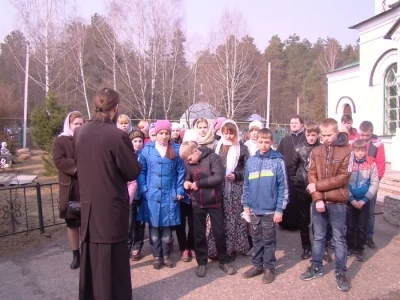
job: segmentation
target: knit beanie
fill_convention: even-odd
[[[226,119],[225,117],[220,117],[215,120],[214,120],[213,124],[215,133],[220,136],[221,136],[221,130],[220,130],[222,126],[223,122],[224,123]]]
[[[263,126],[262,122],[258,120],[256,120],[252,121],[249,125],[249,130],[253,127],[258,127],[256,128],[262,129],[263,127]]]
[[[149,136],[152,134],[155,128],[155,124],[153,123],[152,122],[149,126]]]
[[[172,130],[175,129],[179,129],[181,132],[181,127],[179,123],[175,122],[174,122],[172,123],[171,124]]]
[[[172,131],[171,124],[168,120],[157,120],[155,124],[154,130],[156,134],[161,130],[168,130],[170,132]]]
[[[196,130],[192,129],[187,129],[185,132],[182,143],[183,142],[191,142],[189,141],[196,142],[198,145],[198,141],[199,139]]]
[[[129,135],[130,139],[132,140],[136,138],[141,138],[144,142],[145,137],[143,133],[139,130],[136,130],[132,131]]]

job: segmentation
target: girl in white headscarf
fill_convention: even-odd
[[[194,126],[195,131],[196,130],[198,137],[198,144],[204,146],[206,146],[211,149],[214,150],[216,145],[216,141],[214,137],[213,126],[212,122],[206,118],[204,117],[200,117],[196,122]]]
[[[215,152],[220,155],[222,161],[225,168],[225,179],[223,205],[225,224],[225,230],[227,245],[227,253],[234,259],[236,255],[236,251],[246,253],[248,249],[247,224],[245,220],[241,218],[242,206],[241,199],[243,191],[243,186],[245,166],[249,153],[247,147],[243,144],[239,142],[239,131],[236,123],[232,120],[226,120],[221,127],[221,138],[216,147]],[[209,256],[214,257],[217,255],[215,246],[215,242],[211,234],[209,234],[208,243],[209,241]]]
[[[126,132],[129,135],[132,130],[132,124],[130,118],[126,115],[122,114],[118,116],[117,123],[117,127],[122,130]]]
[[[53,158],[55,165],[58,170],[59,182],[59,216],[66,220],[67,230],[69,240],[73,253],[73,260],[70,266],[71,269],[75,269],[79,267],[80,263],[79,242],[80,217],[67,212],[68,200],[79,201],[79,187],[76,172],[77,171],[73,150],[73,135],[76,129],[84,123],[83,115],[77,111],[73,112],[69,113],[64,122],[63,132],[55,139],[53,146]]]

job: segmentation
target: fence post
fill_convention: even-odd
[[[44,233],[44,226],[43,217],[42,204],[41,191],[40,184],[38,183],[36,184],[37,202],[38,209],[39,225],[39,229],[41,233]]]

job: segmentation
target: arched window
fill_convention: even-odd
[[[385,134],[391,135],[395,134],[397,126],[400,126],[400,110],[399,99],[397,89],[397,81],[396,77],[397,69],[397,64],[395,63],[390,66],[387,71],[385,77],[385,115],[384,120]]]
[[[352,110],[350,105],[349,104],[345,104],[344,108],[343,109],[343,114],[348,114],[352,115]]]

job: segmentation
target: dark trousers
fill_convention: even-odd
[[[206,235],[206,220],[207,214],[209,214],[211,223],[211,227],[212,233],[215,238],[217,252],[218,258],[220,264],[225,264],[229,262],[229,257],[227,254],[226,240],[224,228],[224,219],[222,207],[210,208],[200,208],[196,206],[193,206],[194,241],[196,258],[198,265],[206,265],[208,260],[208,249]]]
[[[310,194],[305,192],[304,193],[299,191],[297,195],[298,211],[299,216],[298,221],[299,225],[302,248],[305,249],[311,250],[312,247],[310,237],[310,233],[309,226],[311,219],[310,214],[311,216],[311,208],[312,198]]]
[[[129,225],[128,236],[128,249],[129,251],[133,250],[137,250],[141,251],[142,248],[144,243],[145,224],[144,222],[136,221],[137,216],[140,204],[141,201],[133,201],[131,205],[130,206]]]
[[[282,221],[280,224],[283,228],[288,229],[299,229],[298,220],[299,215],[298,210],[298,200],[296,186],[293,180],[289,179],[288,182],[289,193],[288,198],[289,196],[289,201],[286,207],[286,208],[283,212],[283,216]]]
[[[364,250],[364,246],[366,242],[367,238],[367,227],[369,215],[370,203],[368,202],[363,206],[361,210],[356,208],[349,202],[348,205],[347,233],[346,235],[347,243],[349,250],[361,251]]]
[[[172,235],[172,231],[171,227],[154,227],[150,226],[149,229],[150,242],[153,256],[156,257],[169,256],[170,254],[170,245]]]
[[[176,234],[178,241],[180,251],[183,251],[187,249],[194,249],[194,243],[193,222],[193,218],[192,205],[184,202],[180,202],[180,204],[181,224],[177,226],[176,227]],[[187,218],[188,228],[188,232],[186,236],[186,216]]]
[[[276,248],[276,236],[275,225],[273,222],[273,214],[269,215],[258,216],[251,214],[251,233],[253,241],[254,247],[255,255],[252,260],[253,265],[261,269],[268,269],[275,270],[276,262],[275,252]]]

